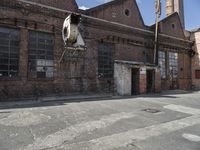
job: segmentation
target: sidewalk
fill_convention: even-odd
[[[111,94],[91,94],[89,95],[78,95],[62,96],[56,96],[44,97],[38,98],[38,101],[43,102],[58,101],[64,101],[62,100],[69,101],[79,100],[82,99],[80,100],[89,99],[94,99],[107,98],[111,98],[114,96]]]
[[[62,96],[55,96],[41,97],[37,98],[37,100],[34,98],[30,99],[26,99],[7,101],[0,101],[0,109],[6,107],[4,106],[9,107],[25,106],[27,105],[39,105],[43,103],[54,102],[58,102],[67,101],[65,102],[78,101],[89,100],[98,99],[113,98],[113,95],[111,94],[91,94],[87,95],[78,95]]]
[[[129,98],[146,97],[153,97],[169,95],[189,94],[192,93],[200,93],[200,91],[193,91],[175,90],[169,90],[159,93],[152,93],[139,95],[127,96],[123,96],[108,94],[91,94],[83,95],[85,94],[80,95],[76,94],[78,95],[59,96],[55,96],[41,97],[37,98],[37,101],[36,98],[29,99],[25,99],[9,101],[0,101],[0,109],[5,106],[11,107],[16,106],[35,105],[40,105],[41,103],[58,102],[77,102],[94,100],[109,99],[119,99],[123,98],[125,99]]]

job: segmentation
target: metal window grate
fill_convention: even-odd
[[[0,27],[0,77],[14,77],[18,75],[19,63],[19,53],[20,41],[20,37],[19,30],[10,28]]]
[[[169,63],[170,75],[173,79],[177,79],[178,77],[178,53],[170,52],[169,53]]]
[[[164,51],[159,51],[159,65],[161,72],[161,78],[164,79],[166,78],[166,55]]]
[[[114,69],[113,54],[113,44],[107,43],[99,43],[98,46],[98,73],[100,77],[107,78],[112,78],[113,76]]]
[[[34,78],[53,78],[54,62],[53,63],[54,57],[53,49],[54,51],[54,37],[52,34],[34,31],[30,31],[29,34],[29,42],[28,47],[29,53],[28,51],[29,69],[29,77]]]

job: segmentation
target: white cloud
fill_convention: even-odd
[[[79,6],[79,9],[86,10],[90,8],[83,6]]]

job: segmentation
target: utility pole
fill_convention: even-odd
[[[159,19],[161,15],[161,1],[160,0],[156,0],[156,21],[155,34],[154,49],[154,64],[156,65],[157,61],[156,57],[157,58],[158,41],[158,33]]]
[[[155,34],[154,49],[154,65],[157,66],[157,59],[158,45],[158,33],[159,19],[161,15],[161,2],[160,0],[156,0],[155,2],[156,14],[156,18],[155,23],[156,21],[155,28]],[[155,90],[155,84],[156,86],[155,81],[156,83],[155,78],[155,72],[154,70],[153,82],[152,86],[152,90]]]

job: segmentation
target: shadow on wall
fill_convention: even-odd
[[[43,83],[45,82],[31,83],[33,82],[28,83],[24,83],[21,85],[20,85],[17,83],[13,84],[9,83],[7,83],[0,85],[0,102],[3,101],[12,101],[31,100],[37,100],[41,97],[52,96],[64,96],[70,93],[76,93],[76,94],[81,92],[81,88],[77,85],[79,85],[79,81],[77,78],[76,80],[72,80],[72,82],[68,82],[58,83],[55,84],[51,82]]]
[[[1,86],[0,89],[0,93],[1,99],[7,99],[8,95],[9,96],[8,88],[5,84],[4,86]]]

